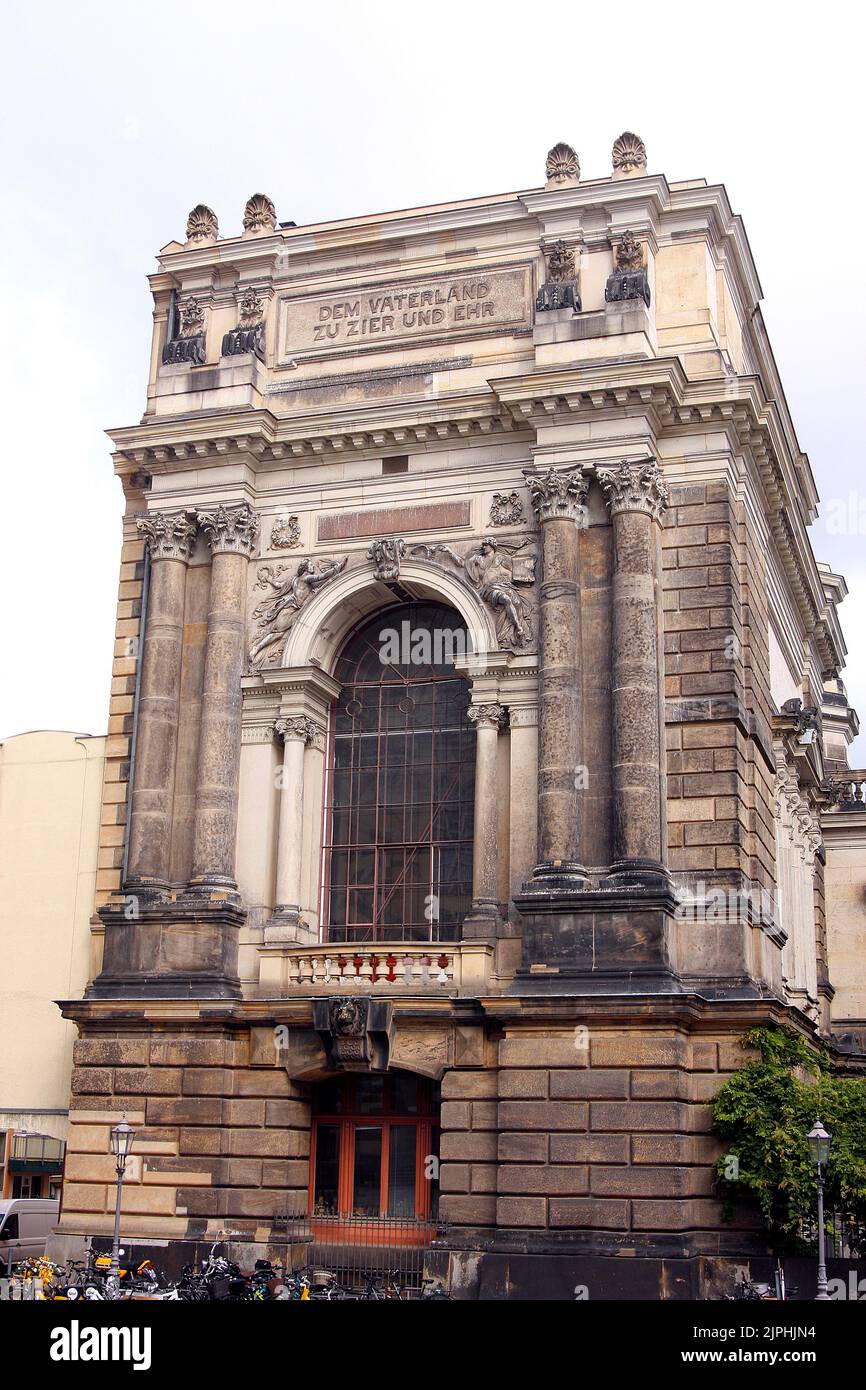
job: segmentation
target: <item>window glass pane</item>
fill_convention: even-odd
[[[355,1095],[354,1110],[360,1114],[379,1113],[383,1110],[384,1092],[384,1076],[362,1074],[355,1077]]]
[[[466,680],[455,673],[448,653],[465,649],[460,616],[442,604],[416,603],[385,610],[358,629],[345,646],[334,673],[342,686],[334,721],[339,736],[330,741],[331,811],[325,826],[326,854],[329,847],[370,847],[370,856],[329,859],[329,927],[333,941],[452,939],[470,904],[476,733],[468,721],[469,692]],[[444,874],[450,901],[446,919],[427,916],[427,897],[437,893],[440,876],[435,867],[441,854],[450,855],[451,872]],[[400,660],[384,665],[379,656],[384,628],[406,633]]]
[[[322,1081],[315,1089],[314,1098],[314,1105],[317,1113],[328,1115],[339,1113],[343,1108],[344,1084],[342,1080],[336,1079]]]
[[[314,1211],[319,1214],[334,1213],[338,1212],[339,1146],[339,1126],[318,1124],[316,1130],[316,1151],[314,1193]]]
[[[393,1073],[390,1078],[391,1096],[390,1107],[393,1112],[399,1114],[412,1114],[417,1113],[419,1092],[418,1083],[418,1077],[408,1073]]]
[[[382,1149],[382,1131],[380,1127],[358,1126],[355,1132],[354,1163],[353,1213],[357,1215],[380,1215],[380,1196]]]
[[[415,1215],[416,1151],[416,1129],[414,1125],[392,1125],[390,1133],[388,1187],[388,1215],[394,1217],[409,1217]]]

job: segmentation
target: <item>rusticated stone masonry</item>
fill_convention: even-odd
[[[309,1177],[309,1105],[304,1088],[290,1081],[284,1069],[252,1065],[248,1033],[215,1032],[197,1037],[157,1032],[142,1036],[86,1037],[75,1043],[73,1089],[61,1233],[110,1233],[114,1171],[109,1142],[110,1127],[123,1115],[137,1128],[132,1163],[124,1183],[123,1212],[140,1237],[184,1239],[216,1231],[230,1222],[232,1228],[266,1240],[274,1219],[305,1204]]]
[[[128,791],[136,680],[144,582],[144,541],[135,530],[135,517],[145,506],[144,494],[134,481],[125,480],[126,507],[115,624],[115,635],[96,884],[95,907],[101,907],[112,893],[120,890],[128,807]]]
[[[668,833],[670,867],[693,880],[740,877],[768,889],[774,883],[773,773],[768,733],[769,696],[765,583],[762,558],[748,540],[745,522],[725,483],[672,487],[664,529],[665,691],[667,702]]]
[[[743,1065],[747,1057],[729,1034],[693,1036],[671,1029],[615,1029],[591,1029],[585,1048],[575,1046],[575,1030],[508,1029],[499,1046],[500,1071],[447,1075],[443,1081],[441,1203],[443,1218],[461,1227],[496,1227],[501,1231],[549,1231],[630,1233],[635,1240],[650,1232],[714,1231],[720,1224],[720,1203],[714,1195],[713,1165],[722,1148],[711,1134],[710,1101],[729,1073]],[[758,1222],[748,1215],[738,1217],[734,1225],[752,1230]]]

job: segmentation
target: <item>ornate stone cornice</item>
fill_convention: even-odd
[[[659,521],[667,506],[668,492],[661,470],[652,459],[635,461],[625,460],[613,467],[597,469],[597,477],[604,493],[608,508],[612,516],[620,512],[641,512]]]
[[[253,554],[258,533],[258,517],[247,502],[227,507],[221,504],[213,512],[198,512],[198,521],[208,540],[212,553],[231,552],[249,556]]]
[[[187,562],[190,557],[197,533],[197,526],[194,517],[186,512],[169,513],[155,512],[136,518],[136,525],[148,548],[151,560],[170,559]]]
[[[558,470],[552,467],[545,472],[537,473],[524,470],[536,518],[540,523],[557,518],[569,518],[582,526],[586,524],[589,478],[581,472],[568,469]]]
[[[285,742],[291,740],[299,740],[306,744],[312,743],[321,737],[323,732],[317,724],[307,716],[283,716],[275,720],[274,731]]]
[[[503,728],[507,722],[507,710],[502,706],[495,703],[476,705],[470,706],[467,718],[478,728],[484,727],[498,729]]]

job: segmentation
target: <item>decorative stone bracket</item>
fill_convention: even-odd
[[[384,1001],[348,996],[314,1001],[313,1018],[314,1028],[321,1038],[329,1068],[347,1071],[382,1071],[388,1068],[393,1025],[391,1003]]]

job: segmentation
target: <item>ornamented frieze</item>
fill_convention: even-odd
[[[267,591],[269,596],[255,606],[252,616],[257,632],[249,651],[250,669],[260,669],[277,664],[289,632],[299,613],[313,595],[346,568],[347,556],[337,560],[316,559],[306,558],[301,560],[291,573],[285,565],[275,567],[268,564],[259,566],[254,589]]]
[[[618,466],[597,468],[597,476],[605,497],[611,515],[624,511],[642,512],[659,521],[668,504],[668,492],[661,470],[653,460],[632,461],[624,459]]]
[[[187,512],[170,513],[154,512],[136,518],[136,528],[145,541],[151,560],[168,559],[188,561],[194,545],[197,532],[196,519]]]
[[[523,474],[526,478],[536,519],[540,523],[557,518],[567,518],[575,521],[581,526],[585,526],[587,521],[587,500],[589,488],[589,478],[580,471],[552,468],[536,473],[528,471]]]
[[[235,506],[218,506],[214,511],[198,512],[198,521],[208,540],[212,553],[233,552],[249,556],[253,554],[258,533],[258,516],[246,502]]]

